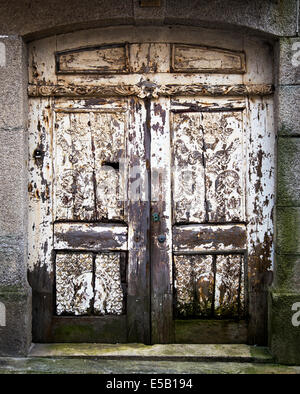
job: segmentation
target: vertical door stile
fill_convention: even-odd
[[[36,341],[41,341],[43,338],[45,326],[47,331],[51,324],[53,300],[53,283],[54,277],[52,261],[53,255],[53,236],[52,225],[53,221],[52,206],[53,196],[52,173],[52,107],[52,99],[42,98],[38,98],[30,102],[30,110],[31,116],[29,124],[29,178],[28,187],[29,199],[28,230],[31,237],[28,247],[28,256],[30,264],[28,268],[28,279],[33,291],[33,307],[32,309],[33,321],[37,323],[33,325],[33,334]]]
[[[128,342],[138,342],[150,344],[150,252],[148,246],[148,240],[150,228],[150,220],[149,216],[150,212],[149,191],[149,151],[150,146],[149,131],[147,125],[148,117],[147,110],[140,100],[131,97],[130,103],[127,145],[128,189],[128,282],[127,305],[127,328]]]
[[[174,341],[173,315],[172,262],[172,225],[171,221],[172,217],[171,212],[171,157],[170,134],[169,111],[169,98],[162,98],[151,103],[151,309],[152,331],[152,343],[169,343]]]

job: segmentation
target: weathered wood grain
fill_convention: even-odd
[[[91,120],[92,138],[92,148],[94,161],[94,165],[96,201],[96,215],[98,220],[124,220],[124,202],[126,198],[124,194],[125,188],[124,169],[121,162],[125,160],[125,114],[117,112],[105,113],[93,112],[90,116]]]
[[[127,343],[127,324],[125,315],[115,316],[117,315],[106,315],[104,316],[56,316],[52,318],[52,325],[46,334],[47,342],[62,343],[60,342],[83,343],[106,343],[110,344],[115,343]]]
[[[216,258],[215,294],[214,299],[214,312],[215,316],[226,318],[242,317],[245,309],[244,287],[244,263],[242,255],[217,255]]]
[[[167,96],[203,96],[210,97],[227,96],[231,97],[246,96],[271,96],[274,92],[274,86],[271,84],[228,84],[211,85],[203,83],[193,83],[192,79],[184,80],[182,84],[171,83],[161,85],[153,82],[153,90],[148,93],[140,86],[138,81],[132,85],[128,85],[125,81],[116,85],[111,85],[106,82],[99,86],[90,84],[84,85],[80,84],[76,85],[72,84],[50,85],[38,85],[32,84],[28,86],[28,96],[33,97],[113,97],[136,96],[142,98],[146,96],[152,97]]]
[[[223,319],[225,320],[217,319],[203,319],[181,319],[175,321],[175,343],[214,344],[237,344],[248,343],[248,322],[245,320],[234,321],[231,319]]]
[[[209,255],[174,255],[175,282],[176,300],[175,309],[176,317],[190,317],[199,318],[211,317],[213,314],[214,277],[213,256]]]
[[[173,227],[173,250],[177,252],[184,251],[203,252],[214,251],[218,251],[245,250],[247,246],[247,232],[246,225],[238,224],[233,225],[227,224],[220,224],[222,225],[214,224],[211,225],[207,224],[178,225]]]
[[[52,99],[31,99],[29,107],[30,116],[28,124],[29,149],[28,154],[28,272],[28,280],[31,287],[33,295],[32,308],[33,340],[39,342],[45,340],[45,333],[50,329],[53,314],[54,296],[53,292],[54,280],[53,239],[52,225],[53,221],[53,214],[52,207],[53,203],[52,162],[53,149],[52,145],[53,115],[51,108],[52,104]]]
[[[124,181],[122,169],[120,162],[124,158],[125,144],[124,115],[117,112],[94,112],[90,109],[75,110],[70,109],[56,110],[55,137],[55,177],[54,181],[55,197],[55,220],[124,220],[124,214]]]
[[[249,313],[256,318],[249,321],[249,333],[252,343],[267,344],[267,332],[268,288],[272,282],[274,255],[274,214],[276,167],[276,134],[274,122],[274,107],[272,99],[266,99],[257,98],[250,100],[247,109],[248,146],[247,159],[247,169],[246,178],[248,186],[247,203],[248,221],[248,266],[249,288]]]
[[[28,187],[28,202],[29,206],[28,213],[28,228],[29,234],[28,257],[28,269],[33,272],[36,267],[41,267],[46,266],[46,270],[49,273],[53,272],[52,250],[53,248],[53,234],[51,230],[51,226],[53,222],[53,213],[52,209],[53,203],[53,174],[52,157],[53,153],[52,140],[53,114],[51,110],[52,100],[46,99],[35,99],[30,101],[30,116],[28,128],[29,130],[29,140],[28,163],[29,172]]]
[[[237,52],[219,49],[220,48],[211,48],[192,45],[172,44],[172,72],[191,72],[198,73],[203,72],[226,73],[245,73],[245,54],[242,52]]]
[[[150,320],[150,257],[149,244],[150,224],[149,177],[150,170],[149,166],[150,160],[150,139],[149,130],[147,127],[148,118],[146,109],[143,102],[135,98],[131,98],[129,106],[129,119],[128,140],[132,142],[127,145],[128,171],[128,202],[127,206],[128,214],[128,284],[127,307],[127,338],[128,342],[134,342],[151,343]]]
[[[98,47],[82,48],[56,53],[56,72],[60,74],[63,73],[76,74],[81,73],[85,74],[100,73],[120,73],[128,71],[128,51],[127,46],[122,44],[118,45],[99,46]]]
[[[160,100],[153,101],[149,110],[149,114],[151,121],[150,127],[151,137],[151,213],[152,217],[151,224],[151,305],[152,339],[153,343],[172,343],[174,339],[172,296],[173,291],[172,286],[173,281],[172,276],[172,230],[171,195],[171,150],[170,139],[169,100],[161,97]],[[154,213],[160,217],[156,222],[154,219]],[[162,243],[161,237],[165,237]]]
[[[169,44],[165,43],[143,43],[141,44],[132,44],[129,46],[130,60],[131,72],[136,73],[151,73],[170,72],[170,49]]]
[[[79,341],[81,328],[84,340],[152,342],[168,342],[174,339],[174,322],[171,317],[175,283],[178,314],[186,318],[213,316],[222,319],[229,317],[239,318],[248,312],[244,307],[249,300],[250,323],[249,327],[250,341],[263,344],[266,339],[267,289],[272,280],[275,134],[273,120],[272,94],[274,90],[267,45],[245,40],[202,35],[202,46],[196,33],[185,36],[182,44],[174,44],[181,35],[156,29],[160,33],[151,40],[151,34],[138,30],[144,38],[138,41],[137,30],[123,37],[120,44],[109,45],[108,32],[102,35],[104,46],[99,47],[99,37],[89,33],[75,33],[76,41],[69,35],[41,40],[30,45],[30,83],[28,91],[31,97],[29,168],[29,280],[33,288],[34,337],[39,341],[70,338]],[[58,299],[61,303],[61,313],[75,316],[55,316],[54,282],[55,254],[57,252]],[[236,341],[238,337],[227,333],[224,340]],[[190,333],[209,326],[195,324]],[[225,49],[227,41],[229,50],[213,47],[217,41]],[[152,222],[152,213],[157,213],[160,220]],[[244,324],[240,330],[244,339],[246,328]],[[213,326],[214,337],[222,338]],[[175,203],[171,212],[171,192]],[[128,236],[125,226],[115,223],[128,223]],[[163,242],[158,241],[158,236],[166,236]],[[100,316],[84,316],[94,312]],[[249,278],[249,293],[245,282]],[[208,340],[204,334],[198,340]],[[65,288],[69,295],[62,297]]]
[[[204,132],[204,157],[206,192],[207,216],[209,222],[241,222],[245,220],[245,184],[244,135],[241,111],[225,112],[201,113],[201,122]]]
[[[244,134],[241,113],[233,111],[231,107],[225,112],[220,108],[195,108],[191,103],[190,108],[175,111],[173,118],[173,160],[174,164],[173,185],[174,221],[179,222],[241,222],[245,220],[245,184],[244,180],[245,164],[243,147],[244,141]]]
[[[95,219],[95,215],[94,202],[95,198],[94,189],[94,163],[92,153],[92,145],[90,129],[90,117],[89,113],[83,113],[79,112],[75,113],[62,113],[56,113],[55,123],[54,144],[54,169],[55,173],[54,182],[54,206],[56,220],[90,220]]]
[[[76,250],[89,250],[93,251],[110,250],[127,250],[127,232],[128,234],[127,226],[123,225],[104,224],[92,223],[54,223],[54,248],[57,250],[63,250],[67,249]]]
[[[244,263],[243,256],[239,254],[234,255],[230,254],[224,255],[201,255],[174,255],[175,280],[176,298],[175,310],[177,318],[200,318],[215,317],[224,319],[229,318],[239,318],[244,317],[245,307],[245,302],[244,291],[245,287],[244,280]]]
[[[198,113],[182,113],[173,115],[172,134],[172,154],[173,158],[172,162],[173,168],[172,176],[173,214],[173,219],[175,223],[182,222],[204,222],[206,218],[205,186],[203,140],[203,128],[200,123],[200,117]]]

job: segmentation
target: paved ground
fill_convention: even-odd
[[[87,359],[78,358],[76,359],[38,358],[33,358],[20,359],[12,358],[0,358],[0,374],[8,374],[12,373],[17,374],[117,374],[300,374],[300,366],[287,366],[272,364],[233,362],[216,362],[166,361],[119,360]]]
[[[31,357],[49,357],[64,358],[68,357],[77,358],[79,357],[84,358],[126,360],[161,361],[199,361],[203,362],[207,361],[212,362],[224,361],[237,362],[249,362],[264,363],[273,361],[268,349],[264,347],[258,347],[241,344],[159,344],[155,345],[133,344],[108,344],[60,343],[55,344],[34,344],[29,355]]]
[[[18,358],[4,357],[0,358],[0,374],[88,374],[300,374],[300,366],[287,366],[275,364],[267,349],[263,348],[244,345],[158,345],[148,346],[140,344],[121,345],[95,344],[35,344],[32,348],[28,358]]]

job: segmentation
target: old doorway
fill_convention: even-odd
[[[220,46],[209,44],[217,38],[207,35],[201,43],[192,30],[179,44],[177,34],[162,32],[163,40],[156,42],[145,38],[139,43],[128,30],[128,42],[111,43],[107,30],[100,41],[97,32],[82,33],[41,40],[30,45],[30,80],[29,203],[30,211],[29,280],[33,290],[33,341],[48,342],[239,343],[264,341],[266,319],[266,290],[270,281],[272,253],[272,211],[274,196],[274,134],[272,116],[272,89],[269,72],[258,76],[255,60],[247,60],[254,46],[219,37]],[[256,47],[260,50],[267,69],[269,46],[257,42]]]

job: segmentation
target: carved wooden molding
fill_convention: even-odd
[[[246,96],[255,95],[264,96],[274,94],[274,89],[273,85],[267,84],[258,84],[246,85],[242,84],[232,85],[207,85],[203,84],[183,85],[158,85],[147,81],[136,85],[106,85],[99,86],[67,85],[29,85],[27,94],[31,97],[93,97],[136,96],[141,98],[150,97],[155,98],[161,96]]]
[[[128,44],[112,44],[110,45],[105,45],[92,47],[88,47],[58,52],[55,54],[56,64],[56,74],[116,74],[126,73],[129,71],[128,56]]]
[[[246,73],[246,66],[245,53],[238,51],[232,51],[218,48],[208,47],[204,47],[196,45],[176,44],[172,44],[172,61],[171,68],[172,72],[205,73]]]

